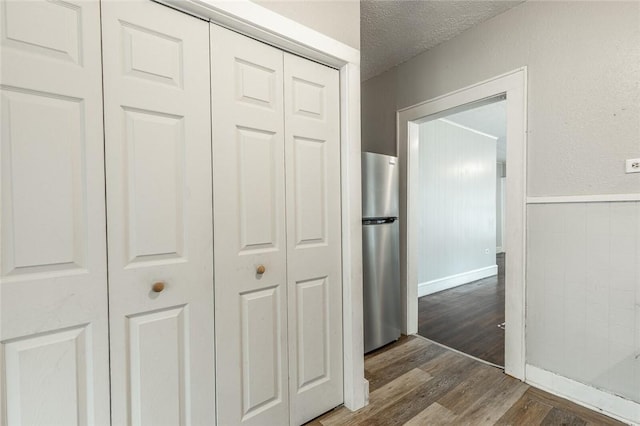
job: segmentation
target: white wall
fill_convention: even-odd
[[[640,202],[533,204],[528,206],[527,325],[527,363],[627,398],[640,403]]]
[[[624,159],[640,157],[640,2],[591,1],[528,1],[362,84],[363,149],[390,154],[396,154],[395,115],[397,110],[450,92],[524,66],[528,68],[527,196],[640,193],[640,174],[624,174]],[[630,386],[640,387],[637,364],[640,360],[638,348],[634,360],[630,359],[631,343],[637,345],[640,303],[638,295],[638,232],[630,228],[627,240],[617,223],[625,214],[616,210],[633,204],[594,203],[583,207],[594,212],[600,208],[608,212],[599,220],[587,220],[572,206],[561,220],[552,213],[564,207],[537,206],[529,208],[526,342],[528,363],[552,370],[562,376],[596,385],[612,394],[621,394],[640,402]],[[585,303],[598,294],[606,296],[600,311]],[[610,271],[610,276],[599,272],[597,284],[592,275],[601,270]],[[620,293],[620,286],[627,286],[626,299]],[[605,323],[588,319],[599,314]],[[635,285],[635,306],[630,290]],[[547,229],[557,229],[556,235]]]
[[[419,255],[418,279],[421,284],[420,295],[427,294],[473,281],[497,273],[495,258],[496,210],[496,138],[476,132],[445,120],[440,119],[420,124],[419,161],[420,189],[420,233],[418,241]]]
[[[358,0],[341,0],[337,1],[329,0],[252,0],[252,1],[277,13],[287,17],[317,31],[357,49],[360,49],[360,4]]]

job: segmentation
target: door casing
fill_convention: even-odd
[[[502,75],[415,105],[397,111],[397,138],[400,169],[400,211],[401,239],[400,243],[401,287],[403,298],[403,333],[416,334],[418,329],[417,260],[417,226],[419,222],[418,211],[413,204],[418,192],[418,159],[419,125],[427,117],[432,118],[448,110],[506,94],[507,110],[507,159],[509,174],[507,181],[505,208],[506,234],[504,244],[508,253],[506,260],[506,277],[505,314],[507,326],[505,334],[505,372],[521,380],[525,380],[525,332],[526,192],[526,148],[527,68],[523,67]]]

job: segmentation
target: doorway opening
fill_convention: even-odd
[[[484,105],[496,103],[497,98],[504,98],[506,114],[506,139],[509,145],[506,151],[507,177],[505,181],[504,212],[505,231],[502,248],[509,254],[505,256],[504,297],[504,313],[506,326],[504,332],[504,368],[506,373],[521,380],[525,379],[525,244],[526,190],[526,67],[516,70],[398,111],[397,117],[398,133],[398,151],[400,170],[400,237],[401,289],[403,296],[403,332],[408,335],[417,334],[419,321],[418,308],[420,258],[419,254],[420,216],[420,132],[422,124]],[[489,245],[489,254],[484,255],[490,257],[492,250]]]
[[[416,205],[418,222],[418,334],[430,340],[472,356],[500,368],[504,368],[505,316],[504,312],[505,292],[505,256],[503,240],[504,231],[504,187],[506,167],[506,97],[504,94],[426,118],[419,126],[418,167],[418,199]]]

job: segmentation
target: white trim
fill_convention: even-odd
[[[340,69],[341,111],[341,159],[342,225],[343,327],[345,397],[344,406],[354,411],[365,406],[368,402],[369,383],[364,376],[363,288],[362,263],[361,151],[360,127],[360,66],[349,63]]]
[[[485,278],[497,275],[498,271],[498,266],[496,265],[486,267],[477,269],[437,279],[418,284],[418,297],[420,297],[432,294],[466,284]]]
[[[638,425],[640,424],[640,404],[624,398],[587,385],[537,367],[527,364],[526,367],[526,382],[531,385],[553,394],[570,400],[578,404],[621,421]]]
[[[470,89],[478,87],[492,83],[496,83],[505,78],[524,72],[526,73],[527,67],[525,66],[482,81],[442,95],[438,96],[434,98],[419,102],[413,105],[402,108],[396,111],[399,114],[413,111],[415,113],[417,108],[425,106],[432,105],[436,102],[442,101],[454,95],[464,95]],[[496,101],[506,99],[506,97],[497,99],[499,96],[504,95],[504,91],[488,95],[481,98],[466,100],[469,98],[465,96],[465,102],[450,107],[445,110],[438,111],[428,115],[432,115],[465,105],[473,103],[476,106],[481,106],[485,104],[490,104]],[[413,121],[424,120],[427,116],[417,116]]]
[[[505,251],[503,247],[496,247],[496,254],[506,253],[505,252]]]
[[[364,362],[362,298],[362,255],[360,161],[361,156],[360,125],[360,51],[335,40],[248,0],[221,1],[211,0],[155,0],[161,3],[212,22],[289,52],[338,69],[340,73],[342,226],[343,338],[344,406],[351,410],[362,408],[368,401],[368,383],[364,375]]]
[[[566,203],[580,203],[603,202],[617,202],[640,201],[640,193],[632,193],[628,194],[612,194],[590,195],[555,196],[537,196],[527,197],[527,204],[543,204]]]
[[[418,326],[417,300],[418,296],[417,263],[417,235],[418,213],[413,204],[417,198],[419,123],[428,117],[468,104],[506,94],[507,104],[507,138],[508,142],[507,159],[509,174],[507,180],[505,218],[506,223],[505,248],[510,252],[506,259],[506,276],[507,288],[505,304],[506,321],[509,325],[505,333],[505,373],[524,380],[525,370],[525,319],[526,181],[527,71],[524,67],[505,74],[398,111],[397,116],[397,136],[400,171],[401,283],[403,294],[404,333],[415,334]]]
[[[290,19],[276,13],[269,9],[247,0],[222,1],[218,0],[153,0],[180,10],[285,50],[321,63],[338,68],[348,63],[360,65],[360,51]]]

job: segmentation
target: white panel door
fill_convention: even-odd
[[[286,177],[288,310],[290,399],[291,403],[291,423],[301,424],[343,403],[341,237],[339,90],[339,75],[338,71],[290,54],[284,54]]]
[[[62,1],[0,1],[0,110],[1,114],[0,181],[1,214],[0,235],[0,423],[4,425],[75,424],[109,424],[107,287],[105,230],[101,68],[100,49],[100,12],[98,2]]]
[[[209,425],[214,423],[213,282],[211,159],[208,23],[150,1],[102,2],[109,267],[111,352],[112,419],[114,425]]]
[[[212,74],[213,151],[215,263],[217,394],[219,424],[282,425],[289,423],[286,300],[286,262],[282,62],[284,57],[281,51],[212,24],[211,28]],[[257,269],[264,266],[262,273]]]

